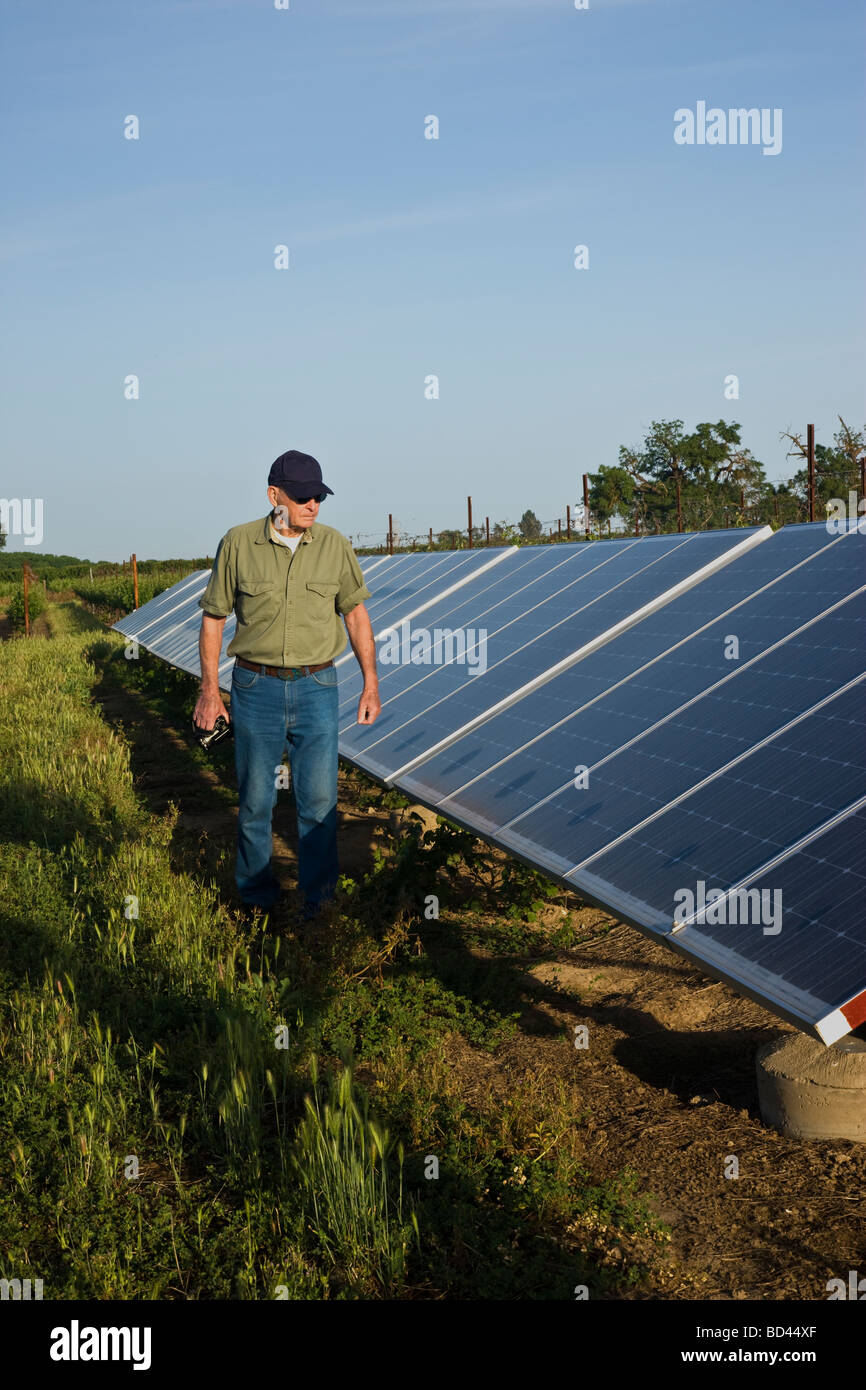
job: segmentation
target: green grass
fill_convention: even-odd
[[[92,580],[87,576],[79,575],[68,577],[61,574],[51,577],[51,585],[55,590],[70,589],[95,612],[110,622],[131,611],[134,606],[134,585],[131,573],[116,575],[96,575]],[[193,571],[191,566],[179,566],[174,568],[155,569],[151,573],[140,566],[138,575],[139,607],[143,605]]]
[[[39,636],[0,643],[0,915],[0,1147],[7,1179],[0,1187],[0,1277],[42,1277],[49,1298],[571,1298],[574,1284],[588,1283],[592,1295],[624,1293],[650,1276],[665,1239],[629,1173],[601,1181],[584,1167],[580,1147],[583,1110],[573,1084],[514,1080],[506,1104],[494,1096],[468,1098],[458,1059],[498,1057],[521,1040],[526,957],[541,958],[557,933],[537,925],[551,886],[526,870],[484,858],[477,844],[447,822],[425,832],[399,799],[365,785],[369,805],[394,812],[396,823],[364,876],[344,881],[327,940],[312,950],[290,936],[241,922],[213,876],[181,867],[176,806],[154,815],[135,790],[129,742],[102,718],[99,690],[126,691],[156,721],[187,721],[190,683],[149,660],[125,661],[122,641],[77,604],[48,603]],[[614,1271],[601,1260],[611,1235],[633,1244],[633,1255]],[[437,890],[453,907],[440,922],[423,919],[423,899]],[[193,747],[176,752],[178,771],[194,771],[203,755]]]
[[[330,1266],[345,1269],[358,1281],[372,1274],[385,1294],[399,1290],[404,1283],[406,1255],[413,1236],[418,1239],[418,1227],[414,1212],[404,1221],[403,1180],[403,1144],[396,1145],[398,1184],[396,1195],[388,1191],[388,1157],[393,1145],[389,1133],[370,1119],[366,1097],[356,1098],[348,1066],[332,1081],[327,1099],[321,1102],[317,1090],[305,1098],[305,1114],[298,1131],[298,1146],[292,1160],[293,1170],[304,1199],[308,1222]],[[312,1077],[314,1088],[319,1076],[314,1062]]]

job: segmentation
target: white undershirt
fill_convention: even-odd
[[[282,535],[271,525],[271,537],[278,542],[287,546],[294,553],[303,538],[302,536],[291,537]]]

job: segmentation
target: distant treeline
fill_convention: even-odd
[[[11,579],[20,580],[22,564],[27,563],[37,576],[50,580],[50,587],[58,587],[57,580],[64,578],[72,579],[87,576],[92,572],[94,578],[131,573],[131,561],[92,561],[73,556],[41,552],[35,553],[25,550],[12,552],[0,550],[0,580]],[[138,575],[158,575],[164,572],[182,569],[186,571],[209,568],[212,561],[211,557],[194,559],[137,560]],[[5,538],[0,532],[0,546],[5,545]]]

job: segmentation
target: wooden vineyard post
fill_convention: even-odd
[[[138,581],[137,558],[135,552],[131,556],[131,562],[133,579],[134,601],[134,608],[138,610],[139,604],[139,590]]]

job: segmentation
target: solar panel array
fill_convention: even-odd
[[[351,652],[340,658],[340,751],[350,762],[553,876],[829,1044],[866,1020],[866,927],[863,920],[866,851],[866,543],[855,525],[838,535],[818,524],[562,544],[362,558],[378,652],[382,714],[372,727],[355,723],[362,678]],[[170,663],[198,675],[199,599],[209,574],[200,571],[115,626]],[[235,629],[227,620],[219,681],[228,690],[232,660],[224,655]]]

